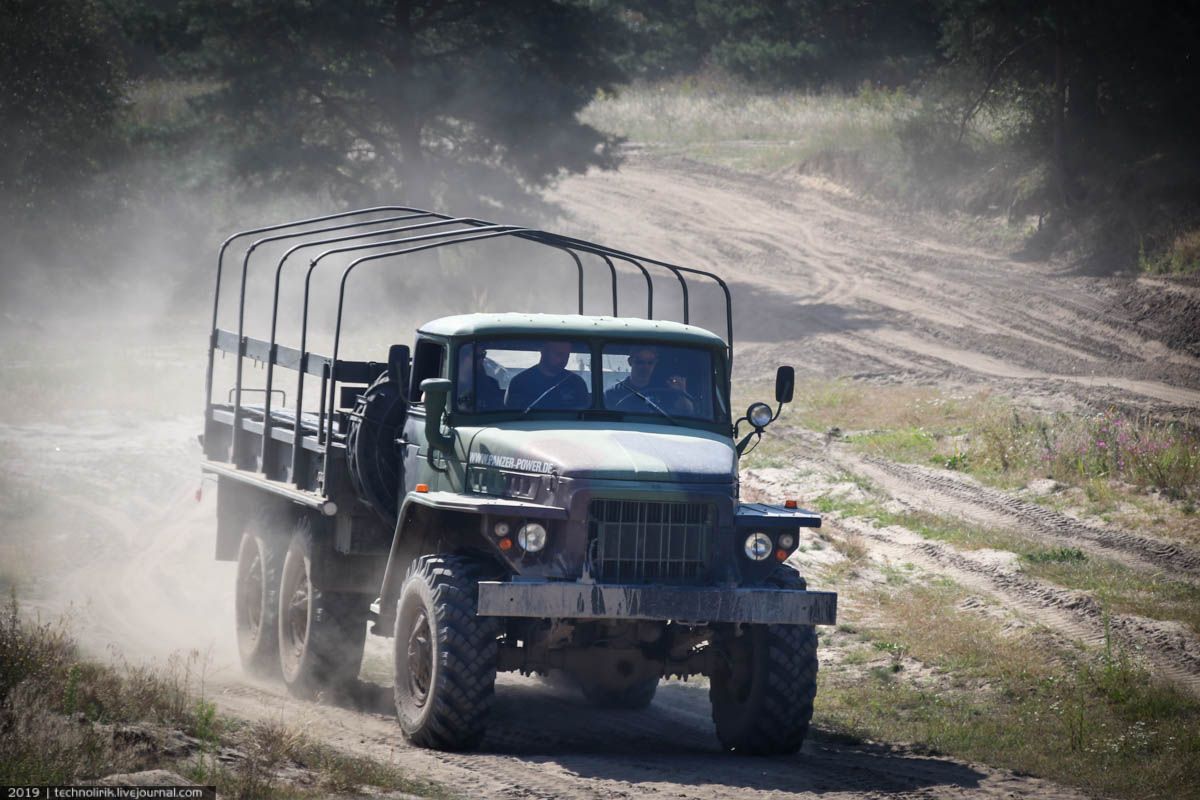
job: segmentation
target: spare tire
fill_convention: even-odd
[[[385,372],[361,394],[355,405],[346,438],[348,471],[357,494],[390,522],[394,520],[397,512],[401,468],[400,455],[395,443],[401,431],[406,413],[406,405],[402,389]]]

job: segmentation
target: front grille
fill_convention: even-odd
[[[711,504],[614,500],[592,500],[589,506],[589,549],[594,577],[601,582],[622,583],[684,583],[699,580],[705,576],[710,562],[716,527],[716,507]]]

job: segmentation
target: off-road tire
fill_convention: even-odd
[[[249,522],[240,542],[235,587],[235,622],[238,648],[243,668],[246,672],[260,677],[273,679],[279,677],[278,634],[278,596],[282,564],[287,545],[287,537],[280,529],[287,524],[275,516],[260,513]]]
[[[813,626],[785,625],[753,625],[740,637],[729,637],[717,644],[730,661],[718,657],[718,665],[711,677],[710,697],[717,738],[726,750],[743,755],[778,755],[795,753],[801,746],[808,732],[813,711],[818,665],[816,632]]]
[[[461,750],[476,747],[484,733],[492,706],[497,669],[499,627],[494,619],[476,616],[479,574],[476,562],[459,556],[429,555],[416,559],[409,570],[398,601],[394,640],[394,696],[398,720],[405,738],[419,746],[442,750]]]
[[[798,590],[803,591],[807,589],[807,583],[805,578],[799,574],[797,570],[786,564],[779,564],[766,580],[766,584],[779,588]]]
[[[656,677],[640,680],[620,689],[602,685],[596,682],[579,681],[580,689],[590,704],[598,708],[621,710],[640,710],[649,706],[655,696],[660,679]]]
[[[364,648],[370,599],[364,594],[325,591],[315,587],[311,578],[314,557],[319,557],[309,518],[304,516],[297,524],[281,568],[278,621],[279,667],[284,682],[293,695],[309,700],[322,692],[341,694],[351,689],[360,671]]]

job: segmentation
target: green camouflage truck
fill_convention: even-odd
[[[395,708],[404,737],[421,746],[459,750],[477,745],[486,729],[498,671],[567,674],[591,703],[609,708],[643,709],[664,678],[707,675],[717,738],[728,751],[749,754],[794,753],[807,735],[817,685],[816,626],[835,623],[836,594],[810,590],[787,561],[821,518],[789,501],[782,506],[739,502],[738,459],[792,397],[794,372],[781,366],[776,377],[776,408],[757,402],[735,421],[729,405],[733,326],[729,288],[718,276],[555,234],[402,207],[378,207],[238,232],[221,246],[209,354],[202,468],[217,478],[217,558],[237,562],[235,607],[239,649],[246,670],[279,678],[298,696],[340,692],[357,681],[367,632],[393,639]],[[569,255],[579,277],[578,307],[571,314],[475,313],[434,319],[419,327],[413,344],[395,344],[379,362],[339,358],[347,281],[365,261],[400,262],[413,253],[503,237]],[[321,268],[342,270],[331,357],[308,350],[311,275]],[[276,342],[281,283],[303,249],[308,257],[299,348]],[[246,335],[247,271],[265,260],[276,264],[270,338]],[[689,277],[711,279],[726,299],[726,337],[689,324]],[[231,254],[243,250],[236,331],[219,327],[222,273]],[[612,314],[584,314],[584,264],[607,270],[612,282]],[[653,269],[670,275],[680,287],[684,322],[656,319]],[[645,313],[620,315],[616,261],[645,279]],[[216,353],[234,355],[225,402],[217,395]],[[242,363],[264,366],[253,382]],[[280,387],[295,388],[291,405]]]

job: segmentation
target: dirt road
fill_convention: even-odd
[[[293,701],[275,687],[248,683],[237,669],[232,627],[232,565],[211,561],[215,507],[210,493],[197,503],[191,496],[199,483],[194,415],[179,413],[147,421],[100,414],[55,425],[10,421],[0,426],[0,475],[6,509],[0,555],[36,578],[23,588],[34,603],[52,611],[74,603],[73,626],[96,652],[115,648],[135,659],[195,648],[203,652],[205,690],[224,711],[249,718],[283,719],[337,746],[400,765],[469,796],[536,797],[1074,797],[1075,791],[994,768],[923,756],[903,746],[845,744],[819,731],[795,759],[745,760],[721,756],[711,729],[706,690],[694,684],[666,685],[646,714],[595,711],[572,691],[510,676],[501,677],[495,723],[479,753],[438,754],[405,746],[388,708],[386,641],[371,642],[358,708]],[[794,363],[806,373],[991,386],[1047,405],[1114,402],[1168,415],[1200,409],[1200,355],[1193,332],[1130,308],[1116,286],[963,246],[924,228],[910,228],[859,207],[835,190],[808,179],[757,180],[689,163],[639,156],[619,172],[567,180],[553,195],[574,228],[602,241],[728,274],[736,299],[739,378],[762,378],[775,363]],[[1193,575],[1197,564],[1189,550],[1147,547],[1109,531],[1089,532],[1043,520],[1048,531]],[[984,493],[940,488],[965,513],[1022,513]],[[1164,295],[1183,318],[1200,310],[1200,288],[1137,286]],[[915,504],[935,489],[894,479],[895,495]],[[1087,637],[1095,631],[1049,600],[1046,613],[1065,614],[1063,629]],[[919,544],[880,539],[879,545],[918,551]],[[200,364],[198,345],[179,354]],[[999,576],[976,574],[995,590]]]
[[[730,279],[735,297],[736,335],[744,345],[739,372],[746,379],[784,358],[813,373],[995,385],[1009,394],[1127,405],[1166,413],[1200,409],[1200,287],[1144,279],[1135,284],[1081,277],[1043,263],[1027,263],[953,242],[920,220],[892,220],[864,208],[828,183],[808,178],[765,180],[691,162],[647,156],[635,157],[622,171],[569,180],[553,196],[569,213],[572,222],[602,241],[617,241],[640,253],[666,254],[680,264],[704,265]],[[1172,311],[1147,318],[1147,308],[1157,305]]]
[[[191,680],[225,712],[245,719],[281,721],[338,748],[398,766],[441,783],[465,797],[576,798],[947,797],[1078,797],[1076,793],[1045,781],[884,744],[850,745],[817,731],[798,757],[765,760],[730,758],[720,752],[711,728],[707,690],[693,682],[664,685],[647,713],[593,710],[575,690],[509,674],[500,676],[494,722],[479,753],[439,754],[405,745],[390,708],[388,641],[373,638],[368,644],[360,696],[340,705],[294,701],[280,687],[253,682],[240,673],[232,634],[234,565],[211,560],[215,504],[211,493],[196,502],[198,448],[191,446],[194,419],[187,417],[157,422],[133,433],[118,420],[92,420],[87,430],[28,424],[0,426],[0,466],[8,493],[24,499],[18,514],[4,525],[5,553],[36,579],[22,587],[27,602],[49,616],[65,611],[84,646],[98,655],[161,663],[174,653],[190,660]],[[59,532],[35,548],[11,546],[51,531]],[[47,461],[43,447],[50,440],[53,456]]]

